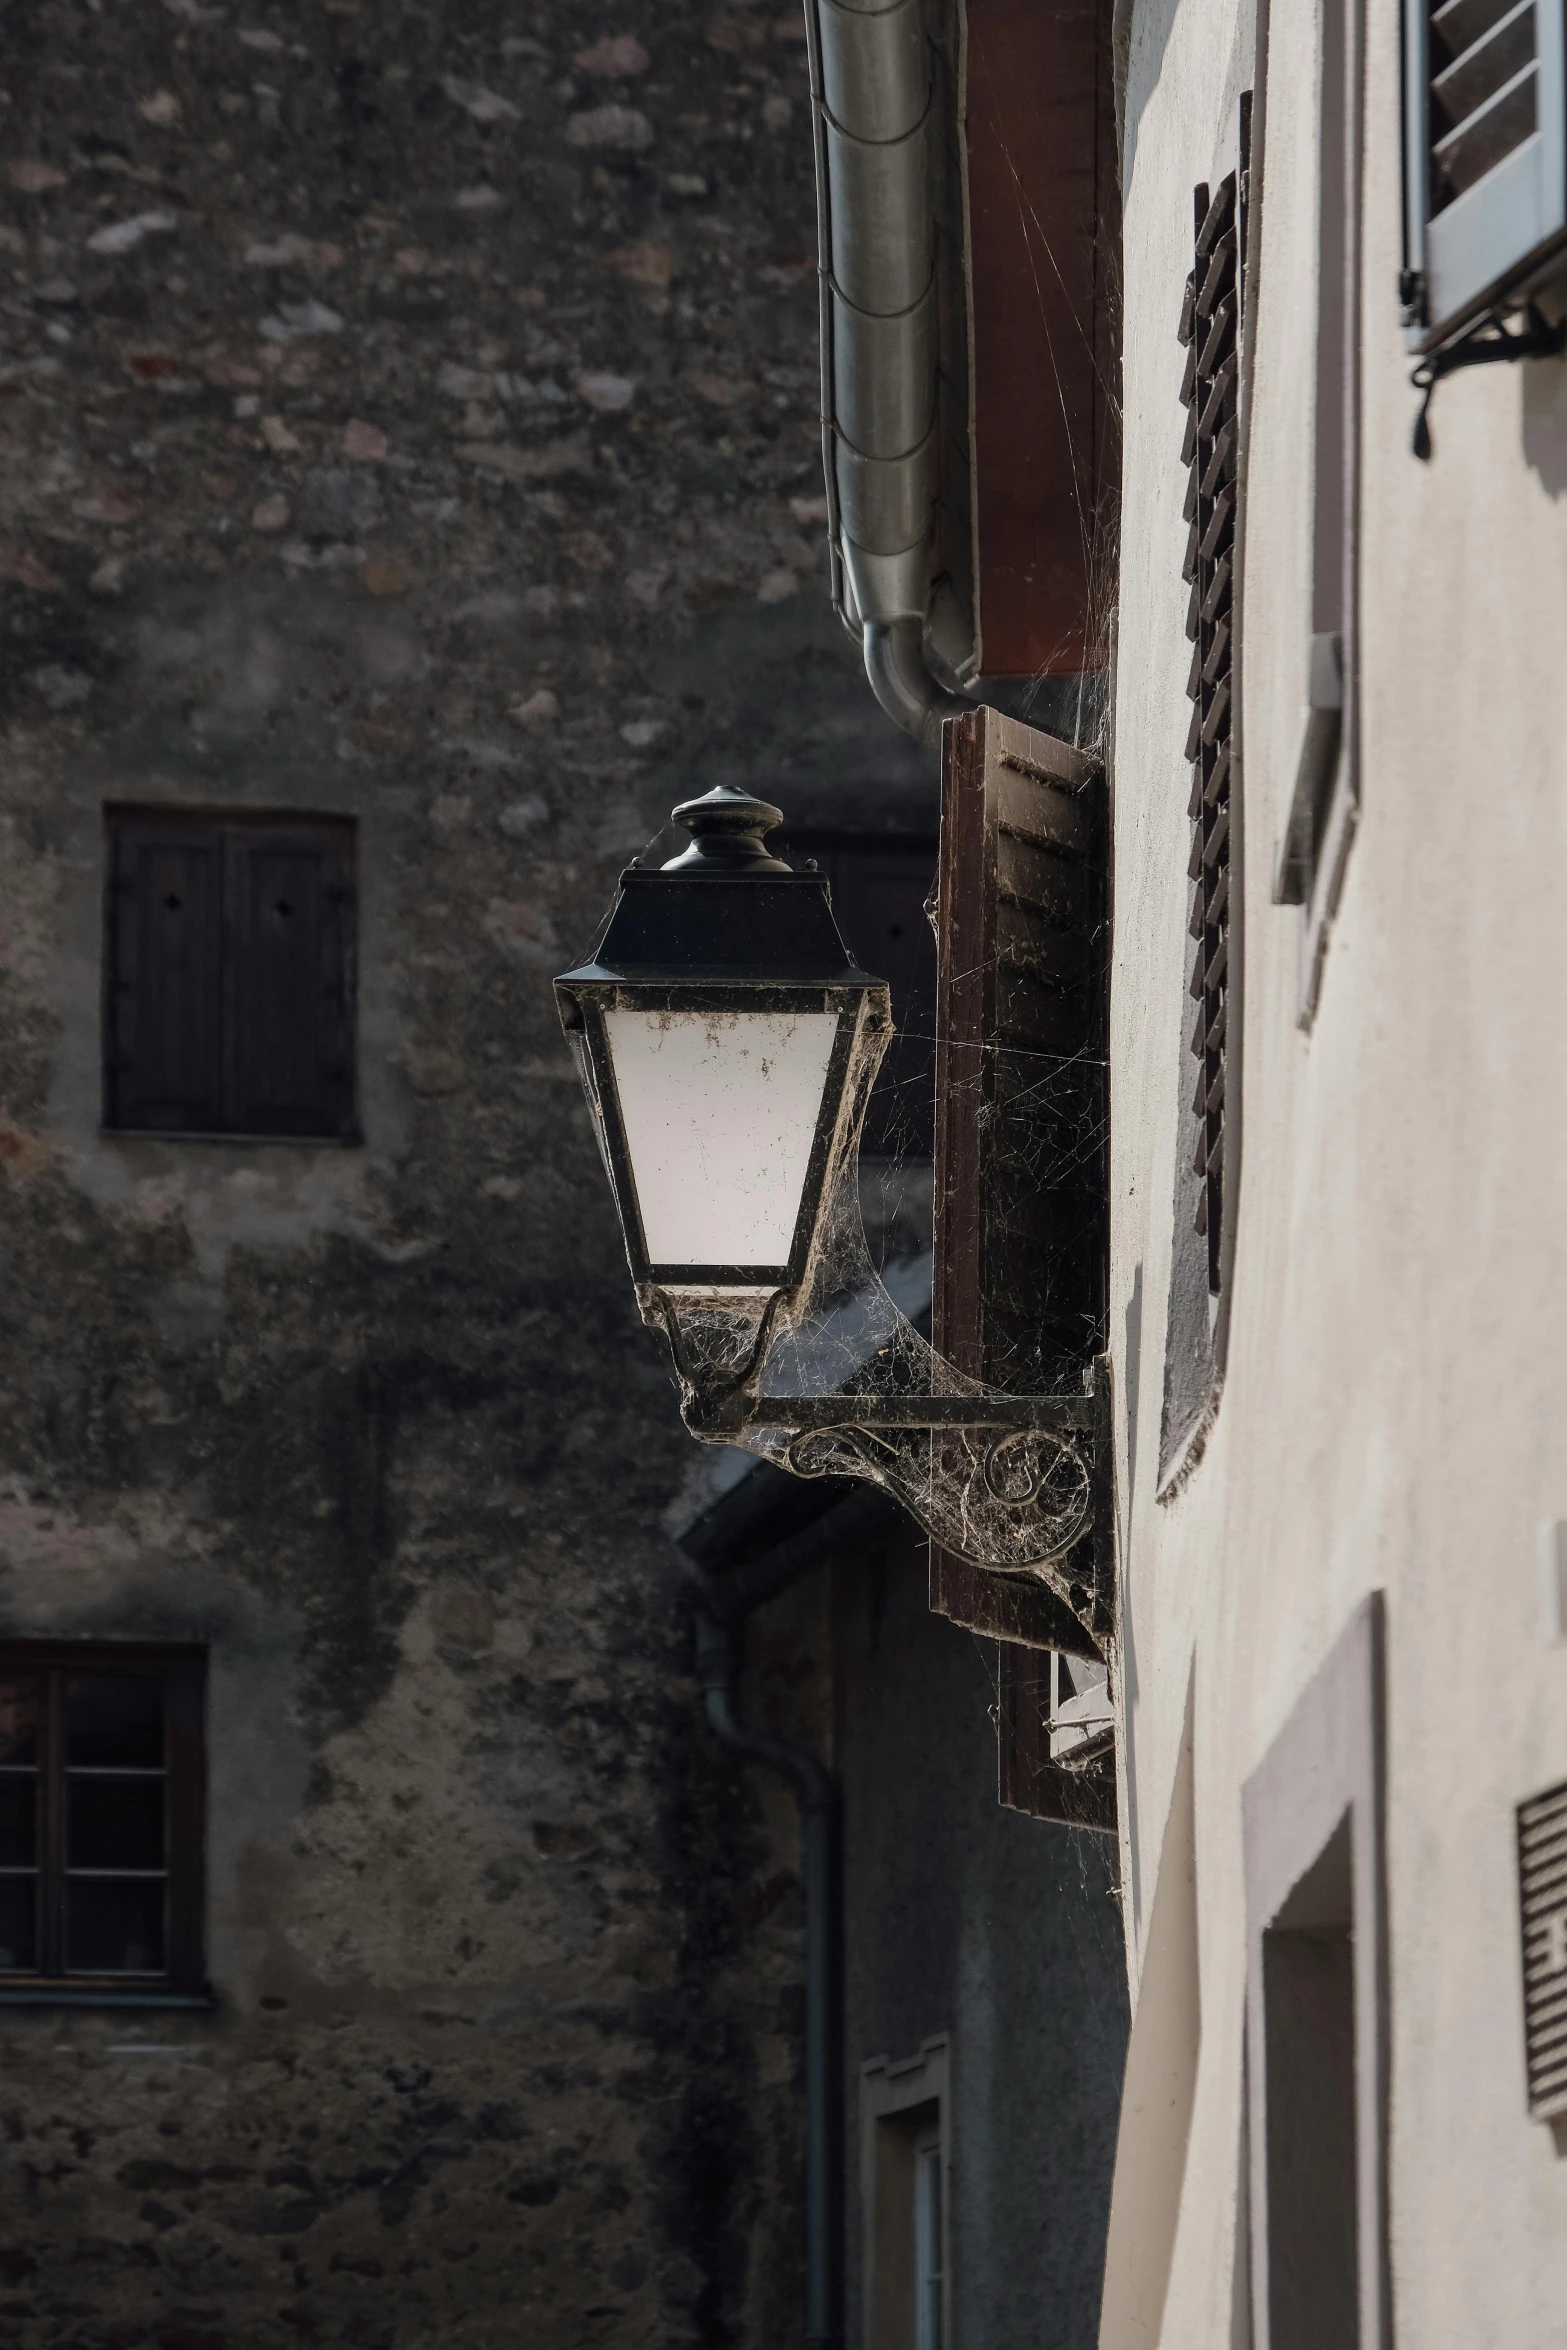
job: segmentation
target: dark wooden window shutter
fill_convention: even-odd
[[[1189,533],[1184,576],[1189,585],[1187,635],[1193,647],[1187,687],[1193,706],[1185,752],[1192,768],[1191,933],[1195,943],[1189,991],[1196,1004],[1188,1043],[1196,1066],[1191,1106],[1197,1129],[1191,1164],[1201,1180],[1195,1222],[1206,1239],[1210,1293],[1221,1288],[1230,993],[1231,843],[1237,674],[1233,662],[1233,585],[1240,417],[1241,174],[1230,173],[1211,197],[1205,185],[1195,191],[1196,249],[1181,314],[1180,337],[1188,352],[1182,394],[1188,412],[1183,454],[1188,468],[1186,505]]]
[[[108,1123],[130,1129],[207,1131],[221,1128],[221,933],[222,875],[220,839],[148,820],[115,827],[110,882],[110,962],[106,1027]]]
[[[145,810],[111,810],[105,1030],[105,1118],[114,1130],[350,1140],[355,1136],[353,823],[312,817],[237,819]]]
[[[983,707],[944,729],[941,850],[937,882],[938,986],[934,1345],[961,1370],[1017,1392],[1077,1390],[1103,1342],[1107,1240],[1107,848],[1102,774],[1091,756]],[[1000,1641],[1001,1798],[1048,1817],[1078,1819],[1082,1801],[1064,1782],[1081,1776],[1039,1760],[1038,1675],[1028,1651],[1056,1648],[1092,1656],[1096,1645],[1073,1610],[1041,1581],[992,1573],[932,1546],[930,1600],[937,1612]],[[1094,1588],[1096,1563],[1085,1554],[1080,1581]]]
[[[353,1126],[351,1007],[352,951],[352,879],[341,827],[316,832],[231,832],[226,839],[229,919],[233,937],[228,970],[226,1095],[229,1120],[235,1130],[260,1134],[349,1136]]]

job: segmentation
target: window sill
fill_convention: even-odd
[[[213,2011],[217,2006],[216,1994],[210,1989],[192,1993],[153,1989],[136,1990],[43,1982],[0,1985],[0,2007],[35,2007],[173,2009],[191,2011]]]

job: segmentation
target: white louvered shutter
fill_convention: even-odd
[[[1410,309],[1415,323],[1433,336],[1478,314],[1526,277],[1567,225],[1567,77],[1562,0],[1405,0],[1405,155]]]

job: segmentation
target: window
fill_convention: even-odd
[[[1350,2350],[1359,2340],[1353,1902],[1349,1825],[1346,1817],[1262,1937],[1262,2007],[1268,2131],[1266,2147],[1270,2350],[1315,2350],[1328,2341]]]
[[[1563,12],[1558,0],[1404,0],[1406,264],[1402,288],[1408,322],[1426,348],[1448,338],[1507,297],[1517,301],[1556,254],[1567,222],[1567,82],[1564,78]]]
[[[914,2350],[943,2350],[944,2208],[940,2123],[938,2114],[916,2133],[914,2145],[914,2205],[913,2238],[915,2303]]]
[[[1188,1043],[1196,1068],[1192,1107],[1192,1167],[1198,1181],[1194,1225],[1207,1242],[1207,1289],[1220,1291],[1224,1229],[1226,1098],[1229,1057],[1232,814],[1238,673],[1235,663],[1235,582],[1241,393],[1240,322],[1245,224],[1244,154],[1239,169],[1228,174],[1211,195],[1205,184],[1195,192],[1195,258],[1181,313],[1180,338],[1188,353],[1182,388],[1187,417],[1183,454],[1188,470],[1186,506],[1189,534],[1183,576],[1189,585],[1186,633],[1193,646],[1187,692],[1193,705],[1185,753],[1191,765],[1191,935],[1195,941],[1189,990],[1196,1004]]]
[[[1112,1836],[1117,1832],[1115,1721],[1106,1665],[1096,1659],[1000,1639],[997,1644],[998,1799],[1002,1806],[1041,1819]]]
[[[174,808],[110,810],[105,1003],[105,1124],[118,1131],[354,1141],[354,828],[351,820],[300,816],[201,815]]]
[[[933,1343],[963,1372],[1024,1394],[1078,1388],[1091,1362],[1103,1410],[1109,1412],[1108,1367],[1103,1358],[1108,1212],[1106,1052],[1108,1023],[1107,818],[1103,772],[1092,754],[986,707],[949,722],[943,731],[937,1051],[938,1086]],[[952,1621],[996,1639],[999,1802],[1038,1817],[1114,1829],[1114,1761],[1092,1781],[1052,1766],[1045,1729],[1052,1648],[1090,1649],[1108,1629],[1113,1568],[1107,1508],[1078,1548],[1046,1579],[995,1574],[932,1545],[929,1604]]]
[[[1316,353],[1311,482],[1310,632],[1305,661],[1306,711],[1291,797],[1280,843],[1273,889],[1274,902],[1304,907],[1298,1004],[1301,1023],[1308,1024],[1316,1008],[1327,940],[1357,819],[1356,724],[1355,720],[1360,326],[1358,294],[1360,109],[1358,90],[1359,10],[1357,0],[1321,0]]]
[[[1249,2266],[1255,2350],[1388,2350],[1394,2337],[1387,2218],[1389,2011],[1385,1858],[1384,1612],[1379,1592],[1363,1603],[1309,1684],[1242,1793],[1248,1941],[1246,2051]]]
[[[114,1646],[11,1644],[0,1647],[0,2000],[22,1996],[201,1995],[200,1921],[203,1790],[202,1730],[203,1662],[199,1654]]]
[[[1193,193],[1194,246],[1176,329],[1185,358],[1180,381],[1188,535],[1181,575],[1186,587],[1185,633],[1191,647],[1187,686],[1191,707],[1185,751],[1190,770],[1188,887],[1190,953],[1174,1188],[1171,1269],[1167,1296],[1159,1480],[1161,1497],[1172,1492],[1200,1458],[1217,1405],[1224,1365],[1239,1167],[1239,960],[1243,941],[1236,900],[1244,866],[1235,848],[1242,817],[1241,649],[1244,547],[1244,475],[1251,379],[1247,343],[1251,311],[1252,99],[1243,91],[1221,155],[1230,168]]]
[[[951,2331],[951,2286],[947,2248],[949,2148],[947,2133],[948,2043],[939,2035],[923,2042],[918,2056],[890,2063],[884,2056],[862,2065],[860,2087],[861,2183],[864,2236],[864,2340],[867,2350],[944,2350]]]
[[[1049,1759],[1056,1763],[1070,1761],[1080,1766],[1112,1744],[1115,1726],[1115,1714],[1109,1686],[1108,1666],[1102,1662],[1059,1653],[1051,1655],[1046,1714]]]

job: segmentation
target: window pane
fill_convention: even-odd
[[[71,1879],[67,1888],[67,1967],[70,1972],[159,1974],[164,1968],[164,1884],[162,1880],[120,1882],[98,1879]]]
[[[30,1679],[9,1678],[0,1681],[0,1764],[33,1765],[37,1760],[38,1686]]]
[[[0,1867],[32,1867],[36,1860],[37,1779],[35,1773],[0,1774]]]
[[[144,1778],[71,1778],[68,1783],[68,1837],[67,1866],[71,1868],[162,1868],[164,1860],[164,1813],[165,1781],[161,1776]]]
[[[30,1971],[36,1968],[36,1932],[37,1880],[32,1877],[20,1878],[0,1878],[0,1971]]]
[[[159,1767],[164,1761],[162,1681],[150,1674],[72,1677],[67,1687],[67,1763],[73,1767]]]
[[[939,2144],[919,2147],[916,2152],[915,2185],[916,2350],[942,2350],[942,2204]]]

